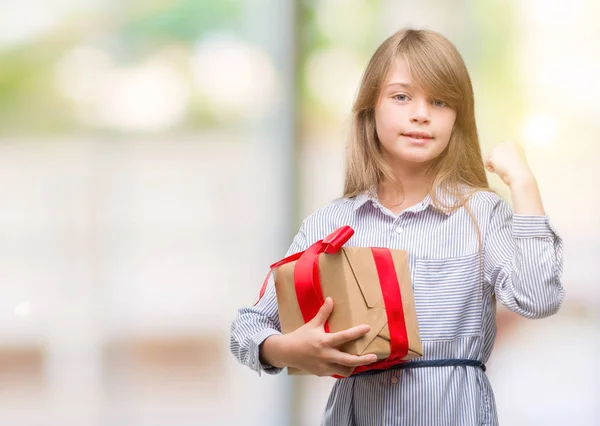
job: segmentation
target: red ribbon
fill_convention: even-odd
[[[402,362],[408,351],[408,338],[401,295],[400,288],[391,252],[385,248],[371,248],[377,271],[381,288],[388,321],[388,325],[390,333],[390,355],[385,359],[366,366],[358,366],[352,374],[375,369],[385,369]]]
[[[305,323],[313,319],[324,303],[318,266],[318,260],[321,253],[337,253],[355,232],[350,226],[343,226],[332,233],[322,240],[317,241],[306,250],[287,257],[271,265],[270,270],[261,288],[257,302],[263,297],[268,283],[268,279],[273,269],[287,263],[297,261],[294,267],[294,282],[298,303]],[[390,333],[390,356],[384,360],[365,366],[356,367],[354,373],[375,369],[386,368],[401,362],[408,352],[408,339],[400,290],[392,256],[388,248],[371,248],[377,270],[387,316]],[[324,325],[324,331],[329,332],[327,321]]]

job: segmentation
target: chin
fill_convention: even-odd
[[[399,161],[409,163],[422,164],[429,163],[434,160],[436,156],[430,154],[422,153],[405,153],[395,156]]]
[[[439,154],[433,150],[429,149],[414,149],[411,147],[395,147],[396,149],[387,151],[387,157],[394,163],[403,164],[401,163],[419,165],[424,165],[433,161]]]

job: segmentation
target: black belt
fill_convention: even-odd
[[[397,364],[386,369],[370,370],[351,375],[354,377],[364,375],[372,375],[391,370],[416,368],[433,367],[460,366],[469,366],[481,368],[484,371],[486,371],[486,367],[484,363],[480,361],[467,359],[441,359],[437,360],[421,360],[413,361]]]

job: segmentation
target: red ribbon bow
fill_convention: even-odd
[[[324,303],[318,265],[319,254],[324,253],[332,254],[338,252],[354,233],[353,229],[347,225],[339,228],[322,240],[317,241],[306,250],[287,257],[271,265],[270,270],[262,286],[257,303],[264,295],[272,270],[284,264],[297,261],[294,267],[294,282],[298,303],[305,323],[313,319]],[[388,325],[390,333],[390,356],[384,360],[365,366],[357,367],[353,373],[357,373],[369,370],[387,368],[401,362],[408,352],[408,339],[402,303],[401,293],[392,256],[388,248],[371,248],[378,274],[388,321]],[[327,321],[324,325],[324,331],[329,332],[329,327]]]

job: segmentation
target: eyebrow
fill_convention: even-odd
[[[406,88],[410,88],[414,87],[409,83],[403,82],[393,82],[387,85],[389,86],[386,87],[396,86],[400,86]]]

